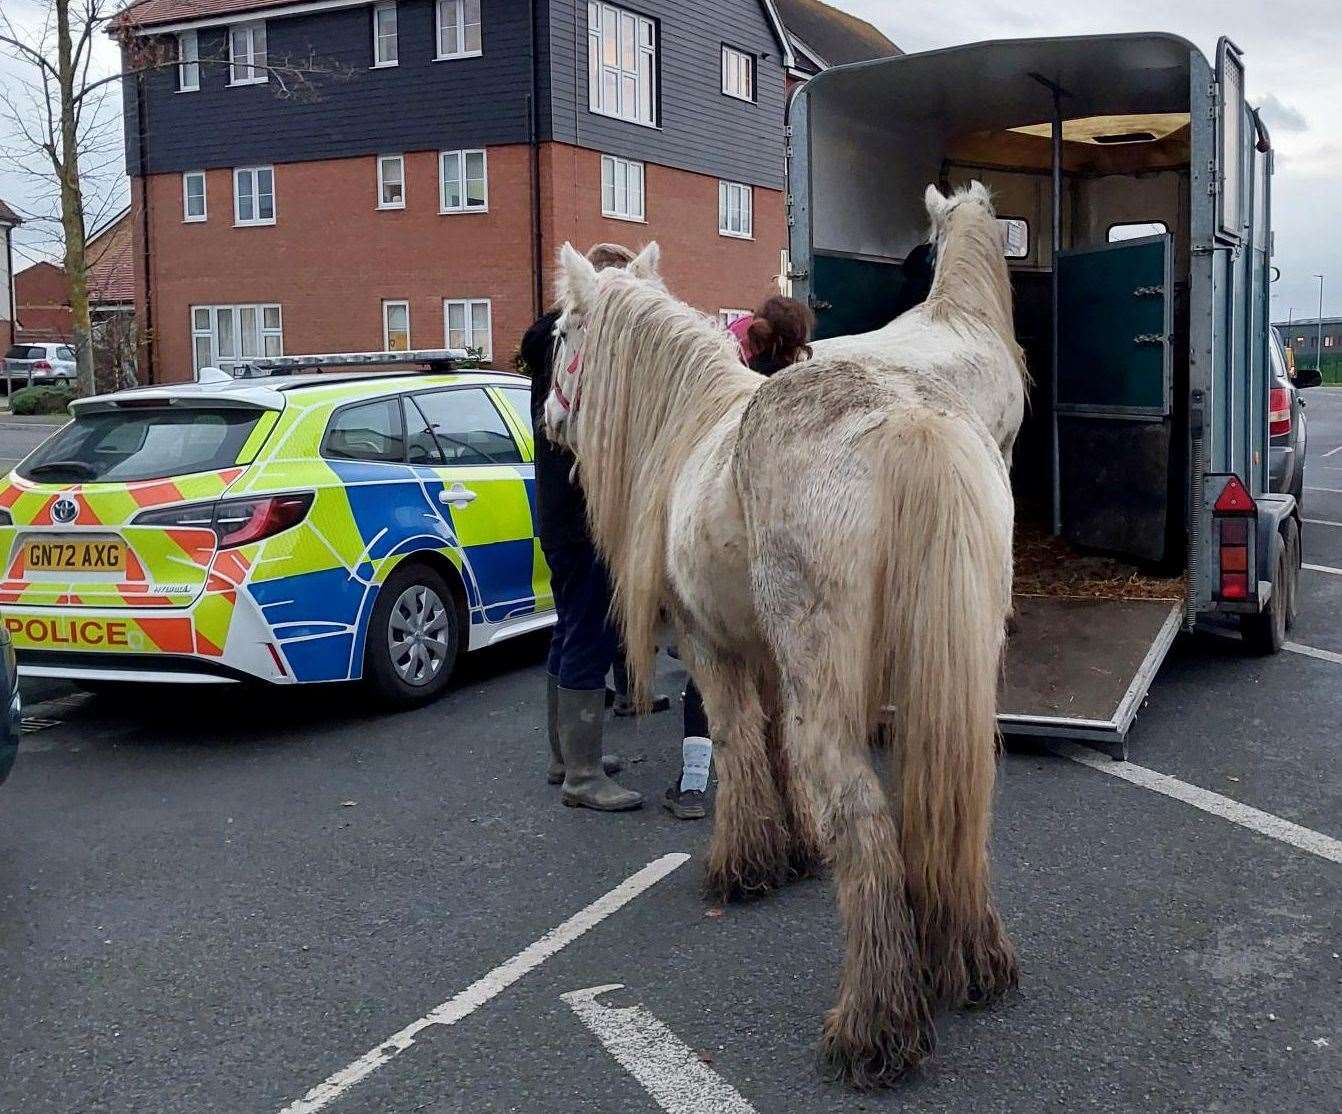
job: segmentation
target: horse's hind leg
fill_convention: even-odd
[[[742,662],[718,659],[694,670],[713,729],[718,779],[714,828],[706,863],[705,888],[712,899],[727,901],[775,889],[790,878],[789,837],[785,808],[775,783],[766,744],[766,723],[756,680]]]
[[[775,784],[784,806],[789,836],[789,862],[794,878],[808,878],[817,873],[827,857],[818,826],[812,795],[808,793],[787,751],[780,692],[776,677],[771,675],[764,689],[767,724],[766,746],[770,756]]]
[[[919,969],[914,924],[906,896],[906,878],[897,829],[890,804],[868,756],[865,739],[852,737],[841,716],[825,713],[822,699],[792,708],[786,718],[789,754],[816,799],[823,831],[829,834],[837,878],[846,947],[837,1002],[826,1016],[821,1044],[821,1063],[832,1077],[845,1079],[860,1088],[891,1085],[931,1054],[935,1040],[934,1026]]]

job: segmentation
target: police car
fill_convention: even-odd
[[[112,681],[225,683],[256,679],[280,685],[365,679],[391,704],[427,702],[445,688],[459,654],[548,626],[555,620],[549,574],[536,537],[534,475],[528,381],[500,372],[288,374],[236,379],[212,370],[199,382],[124,391],[74,402],[70,421],[0,482],[0,617],[15,646],[21,675],[69,678],[95,685]]]

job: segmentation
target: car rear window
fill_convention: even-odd
[[[5,353],[5,358],[21,360],[40,359],[45,356],[45,350],[42,346],[12,345]]]
[[[123,482],[148,480],[226,468],[236,463],[240,451],[265,411],[247,408],[202,408],[180,409],[166,407],[97,413],[80,416],[47,440],[18,467],[18,475],[36,482]]]

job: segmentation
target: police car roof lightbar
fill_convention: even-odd
[[[412,365],[426,365],[432,371],[452,371],[456,363],[469,359],[471,354],[463,349],[433,349],[423,350],[321,354],[284,356],[248,359],[233,364],[233,378],[246,379],[288,375],[312,369],[361,367],[370,368],[397,367]]]

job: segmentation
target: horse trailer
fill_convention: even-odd
[[[790,112],[790,247],[792,292],[815,308],[819,338],[864,332],[884,325],[905,306],[905,258],[927,237],[923,193],[929,181],[953,188],[980,179],[993,193],[1012,279],[1016,330],[1034,385],[1012,465],[1019,542],[1033,530],[1054,559],[1055,588],[1019,591],[999,704],[1003,732],[1094,741],[1123,756],[1127,732],[1177,632],[1237,625],[1248,649],[1277,652],[1293,619],[1301,555],[1299,511],[1292,496],[1269,493],[1269,326],[1271,145],[1261,118],[1245,102],[1242,52],[1222,38],[1214,67],[1193,43],[1165,33],[988,42],[837,67],[814,77],[796,93]],[[1131,574],[1077,587],[1069,563],[1102,560]]]

